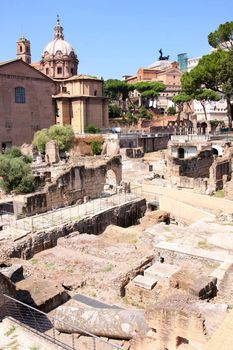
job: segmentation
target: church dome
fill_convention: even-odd
[[[60,20],[58,15],[56,26],[55,24],[54,31],[54,40],[48,43],[44,49],[42,56],[47,52],[50,55],[56,55],[57,52],[61,52],[64,55],[68,55],[68,57],[72,51],[75,54],[74,50],[70,44],[66,41],[64,39],[63,28],[60,24]]]
[[[44,55],[47,51],[49,55],[54,55],[59,51],[64,55],[68,55],[72,52],[74,52],[74,50],[70,44],[68,42],[61,38],[57,38],[47,44],[43,51],[43,53]]]

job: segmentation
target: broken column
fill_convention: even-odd
[[[140,332],[147,332],[148,328],[144,319],[144,310],[105,309],[76,307],[60,306],[57,310],[56,315],[55,328],[60,332],[85,334],[87,332],[100,336],[107,337],[125,339],[130,339]]]

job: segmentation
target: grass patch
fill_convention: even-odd
[[[45,262],[44,264],[47,269],[54,269],[56,267],[54,263],[52,262]]]
[[[210,250],[214,248],[214,245],[211,244],[206,242],[205,240],[201,241],[198,241],[197,246],[197,247],[201,249],[205,249]]]
[[[30,261],[31,264],[34,265],[38,264],[39,260],[36,258],[32,258]]]
[[[216,191],[214,194],[215,197],[218,198],[224,198],[225,196],[225,192],[222,188],[222,190]]]
[[[30,346],[29,350],[39,350],[40,348],[40,347],[36,345],[31,345],[33,346]]]
[[[13,325],[3,334],[8,337],[9,336],[16,330],[16,327]]]
[[[72,266],[68,266],[65,268],[65,272],[69,273],[73,273],[74,272],[74,268]]]
[[[103,267],[101,270],[103,272],[108,272],[112,271],[113,267],[113,265],[109,263],[108,263],[104,266]]]

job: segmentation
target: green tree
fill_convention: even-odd
[[[41,130],[36,132],[34,136],[33,143],[33,144],[37,146],[38,150],[42,153],[46,152],[45,151],[45,147],[46,143],[52,140],[56,141],[57,145],[58,145],[59,151],[67,151],[69,150],[73,147],[74,143],[74,133],[72,127],[68,125],[64,126],[56,125],[54,125],[50,127],[51,128]]]
[[[224,24],[220,24],[217,30],[216,30],[208,35],[208,41],[211,46],[218,49],[223,49],[228,50],[233,52],[233,21],[229,22],[225,22]]]
[[[158,97],[160,92],[164,91],[166,87],[163,83],[157,82],[138,82],[133,84],[133,88],[139,92],[141,96],[142,101],[139,101],[139,105],[141,105],[141,104],[147,107],[149,106],[149,102],[150,100],[154,100]]]
[[[51,140],[57,141],[56,142],[58,146],[59,150],[60,151],[68,151],[73,147],[74,143],[74,133],[72,127],[69,125],[62,126],[58,125],[54,125],[50,127],[48,131],[50,141]]]
[[[190,72],[183,75],[181,79],[182,88],[186,93],[191,94],[195,91],[196,96],[205,89],[208,89],[218,93],[226,99],[227,103],[228,114],[228,118],[229,128],[232,124],[233,109],[231,103],[233,95],[233,64],[232,53],[220,50],[219,50],[207,55],[203,56],[200,60],[197,66]]]
[[[173,106],[172,106],[168,108],[167,111],[167,115],[175,115],[176,113],[176,108]]]
[[[184,92],[181,92],[181,93],[177,95],[172,98],[172,102],[177,106],[178,112],[177,120],[179,121],[180,119],[180,115],[184,108],[184,105],[187,104],[188,104],[192,101],[193,97],[192,95]]]
[[[129,96],[129,91],[132,91],[133,89],[133,85],[127,83],[127,82],[116,79],[109,79],[104,82],[104,91],[105,93],[112,101],[117,100],[121,100],[125,101]]]
[[[121,117],[122,113],[122,109],[116,104],[115,103],[111,103],[110,105],[109,103],[109,117],[110,119],[117,118]]]
[[[32,174],[30,163],[30,157],[23,156],[20,150],[14,147],[11,151],[10,149],[4,154],[0,155],[0,186],[4,191],[8,193],[14,190],[15,192],[20,193],[27,193],[33,191],[35,188],[35,184],[34,177]]]
[[[194,96],[195,100],[199,101],[203,109],[205,117],[206,122],[207,120],[206,107],[206,104],[210,102],[211,101],[218,101],[222,98],[214,91],[209,89],[204,89],[204,90],[196,92],[193,96]]]

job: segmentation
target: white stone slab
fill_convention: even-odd
[[[149,278],[141,275],[137,275],[132,281],[136,286],[150,290],[156,285],[157,281],[157,279],[155,278]]]
[[[153,264],[151,267],[147,268],[144,272],[144,276],[149,278],[153,278],[153,277],[157,278],[157,280],[169,279],[172,275],[180,270],[180,267],[175,265],[163,263],[158,262],[158,263]]]

